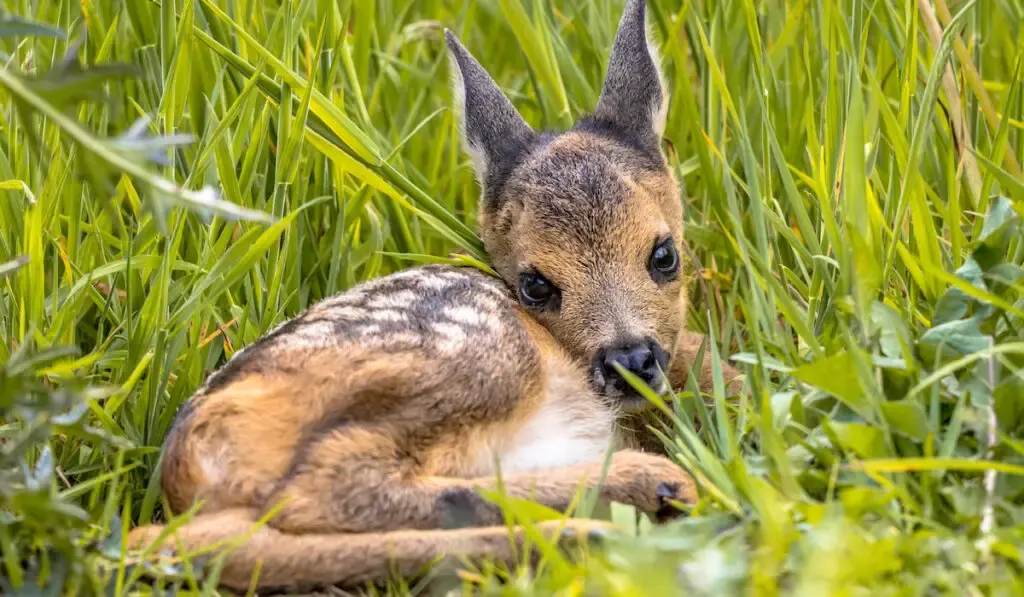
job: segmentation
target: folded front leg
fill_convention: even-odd
[[[501,510],[478,495],[478,489],[496,490],[499,486],[497,477],[466,479],[417,475],[415,460],[403,454],[392,435],[374,428],[343,426],[321,436],[303,451],[303,460],[295,464],[266,503],[265,510],[280,509],[268,524],[279,530],[292,533],[376,532],[403,529],[438,529],[456,526],[481,526],[502,524]],[[600,498],[632,505],[649,514],[664,515],[669,501],[695,502],[696,494],[692,478],[664,456],[632,451],[613,453],[606,475],[602,478],[604,463],[597,454],[594,462],[540,472],[503,477],[501,484],[509,497],[529,499],[555,509],[566,510],[579,490],[600,487]]]

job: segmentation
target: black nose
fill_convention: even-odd
[[[616,368],[617,364],[650,386],[654,387],[661,376],[661,372],[667,369],[668,355],[657,341],[649,339],[626,342],[619,345],[602,349],[597,356],[594,369],[599,369],[603,374],[605,385],[624,391],[630,387],[618,372]]]

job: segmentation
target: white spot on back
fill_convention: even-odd
[[[409,332],[393,332],[386,335],[371,336],[371,338],[382,345],[393,346],[403,346],[410,347],[419,345],[423,339],[420,335]]]
[[[499,299],[503,299],[507,300],[510,298],[506,292],[501,288],[493,284],[481,285],[485,292]]]
[[[402,290],[397,292],[386,292],[373,296],[367,303],[368,308],[408,308],[418,297],[417,293],[410,290]]]
[[[445,271],[437,274],[437,276],[445,280],[456,282],[464,282],[469,279],[467,274],[461,272],[455,271]]]
[[[482,312],[478,309],[470,306],[461,305],[446,307],[443,312],[444,317],[461,324],[486,328],[489,331],[497,331],[497,322],[489,314]]]
[[[277,336],[273,345],[279,348],[311,348],[329,346],[336,334],[334,322],[319,320],[304,323],[288,333]]]
[[[329,309],[329,316],[337,318],[352,319],[352,320],[364,318],[368,313],[365,309],[351,306],[342,306]]]
[[[453,285],[449,281],[437,276],[423,276],[418,282],[419,286],[428,290],[439,291],[443,291],[451,287]]]
[[[500,302],[491,296],[482,294],[474,297],[474,303],[476,306],[478,311],[483,311],[489,313],[493,313],[507,309],[510,305],[508,301],[502,301]]]
[[[468,337],[465,329],[457,325],[443,322],[437,322],[430,325],[430,330],[437,335],[436,342],[436,347],[443,352],[447,352],[454,351],[464,346]]]
[[[393,309],[380,309],[380,310],[369,312],[366,317],[377,322],[394,322],[405,321],[407,317],[406,313]]]

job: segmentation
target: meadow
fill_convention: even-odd
[[[1024,1],[1012,0],[651,0],[649,9],[671,95],[665,149],[684,189],[688,265],[694,276],[691,328],[710,334],[706,350],[729,358],[745,372],[748,385],[739,397],[684,388],[658,406],[676,414],[663,435],[669,454],[698,478],[702,499],[683,520],[654,528],[625,507],[603,511],[625,530],[580,561],[538,542],[546,557],[539,571],[479,569],[445,581],[470,595],[788,595],[995,596],[1024,594],[1024,98]],[[560,129],[595,106],[623,0],[5,0],[0,9],[0,548],[0,593],[32,595],[112,595],[215,591],[217,559],[152,563],[122,549],[129,526],[165,517],[158,481],[159,448],[177,410],[213,369],[284,319],[326,296],[422,261],[449,261],[487,267],[476,227],[478,191],[451,107],[443,28],[453,29],[533,126]],[[508,514],[526,525],[555,513],[513,504]],[[384,592],[424,594],[430,587],[397,583]]]

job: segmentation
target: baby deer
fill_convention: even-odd
[[[600,498],[626,503],[653,515],[668,515],[668,499],[691,503],[697,498],[693,479],[657,450],[660,443],[637,422],[648,403],[619,375],[617,364],[662,394],[684,383],[703,338],[684,329],[688,296],[677,246],[684,232],[679,188],[660,148],[666,112],[666,92],[646,33],[644,0],[630,0],[622,16],[597,109],[562,134],[535,132],[455,36],[446,31],[464,139],[482,187],[481,234],[498,279],[471,268],[429,266],[410,269],[359,286],[317,304],[238,353],[206,382],[179,415],[163,449],[162,486],[172,512],[180,513],[202,499],[199,513],[165,542],[197,548],[247,533],[272,508],[278,512],[227,556],[221,583],[244,589],[259,564],[261,587],[350,586],[387,579],[392,572],[412,575],[441,556],[510,559],[515,551],[500,508],[481,497],[477,489],[496,489],[499,473],[505,493],[559,509],[567,508],[580,488],[598,488]],[[571,518],[543,528],[552,533],[562,524],[583,538],[598,522]],[[132,532],[131,545],[149,545],[164,529],[148,525]],[[708,388],[711,362],[696,365]]]

